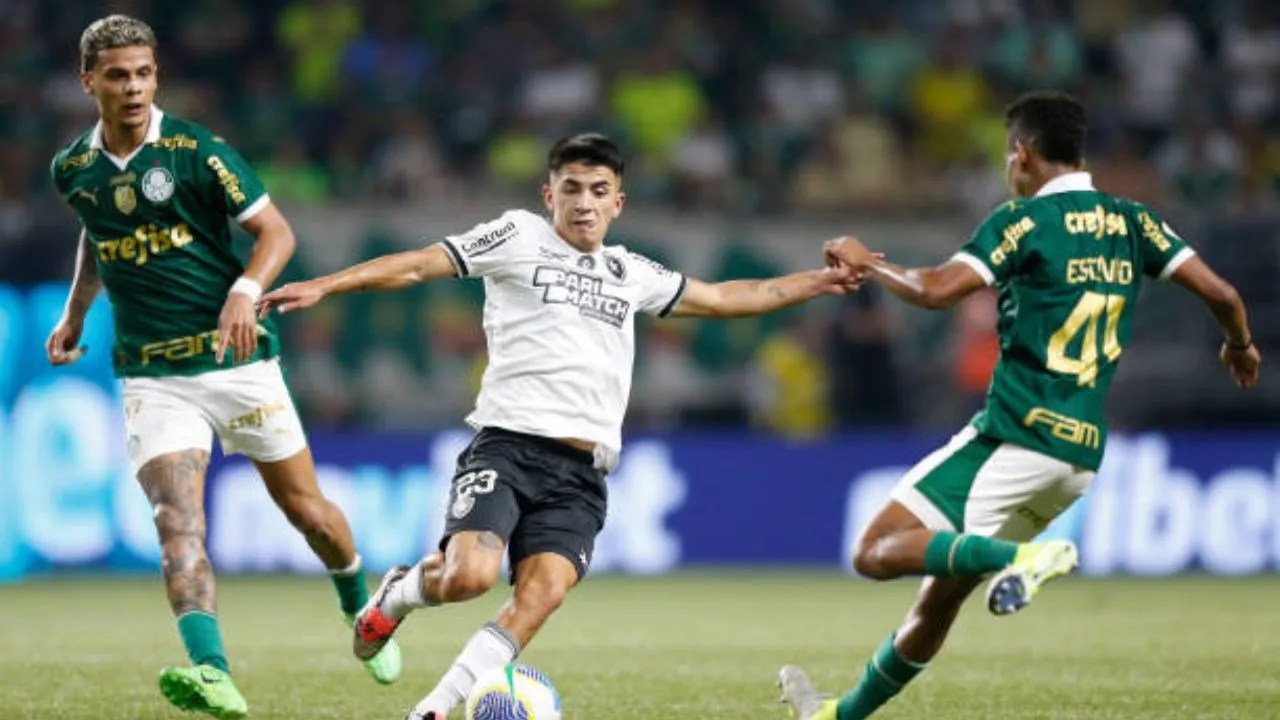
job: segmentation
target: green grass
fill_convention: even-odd
[[[1023,615],[996,620],[974,601],[962,616],[947,651],[877,718],[1159,720],[1174,718],[1280,718],[1280,579],[1245,580],[1093,581],[1073,578],[1049,588]],[[773,683],[779,665],[795,661],[807,667],[821,687],[842,690],[855,680],[868,654],[899,621],[914,592],[914,582],[874,585],[837,575],[725,573],[651,579],[597,578],[578,589],[522,658],[552,676],[564,696],[567,719],[604,720],[782,719]],[[494,611],[505,594],[497,591],[470,604],[421,611],[400,632],[407,668],[401,683],[385,689],[373,683],[349,654],[349,637],[324,578],[225,579],[221,585],[221,616],[238,683],[249,700],[252,719],[398,720],[433,685],[467,637]],[[0,718],[138,720],[182,717],[162,700],[155,686],[159,667],[185,661],[157,578],[132,580],[55,580],[0,587],[6,628],[0,648]]]

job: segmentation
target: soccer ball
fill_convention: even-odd
[[[529,666],[513,663],[488,670],[478,678],[467,700],[465,716],[467,720],[561,720],[561,700],[551,680],[541,672]]]

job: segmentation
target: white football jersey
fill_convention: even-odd
[[[597,454],[598,463],[611,469],[621,448],[621,429],[631,386],[634,355],[634,313],[643,312],[664,317],[679,303],[688,279],[656,262],[619,246],[607,246],[592,254],[583,253],[560,238],[548,220],[525,210],[510,210],[494,221],[479,224],[468,232],[441,241],[461,277],[484,277],[486,299],[483,316],[489,356],[475,410],[466,418],[471,427],[495,427],[551,438],[574,438],[593,442],[605,452]]]

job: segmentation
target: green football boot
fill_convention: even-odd
[[[239,720],[246,717],[248,712],[246,700],[236,687],[230,674],[210,665],[199,665],[190,667],[167,667],[162,670],[159,679],[160,690],[170,703],[181,710],[204,713],[220,720]]]

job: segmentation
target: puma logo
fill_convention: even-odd
[[[76,188],[72,195],[73,198],[78,197],[83,197],[89,200],[96,206],[99,204],[96,195],[97,190],[88,190],[81,188]]]

